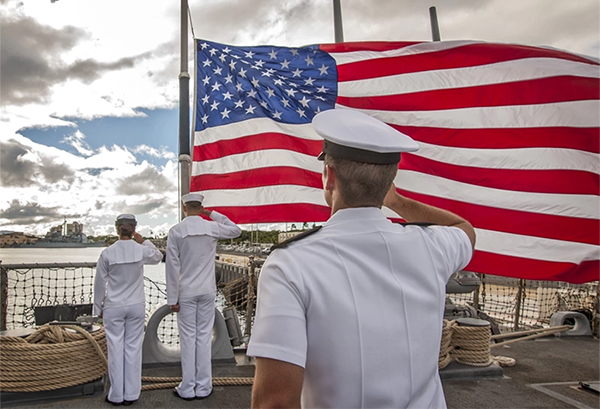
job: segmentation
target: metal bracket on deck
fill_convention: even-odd
[[[149,364],[180,364],[180,349],[164,345],[158,337],[157,331],[160,324],[163,319],[172,312],[169,306],[165,304],[156,309],[148,321],[145,333],[142,350],[142,362],[144,365]],[[231,345],[225,321],[219,310],[215,309],[215,320],[213,328],[213,336],[211,350],[213,363],[235,362],[234,354]]]
[[[569,319],[573,319],[575,322],[574,328],[570,330],[564,332],[560,332],[553,334],[557,337],[564,336],[592,336],[590,325],[588,318],[583,314],[578,312],[570,311],[559,311],[551,315],[550,326],[553,327],[565,325],[565,320]]]

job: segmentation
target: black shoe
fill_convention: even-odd
[[[207,398],[213,393],[214,389],[212,389],[210,393],[207,395],[202,397],[196,396],[195,399],[200,400],[206,399]]]
[[[133,404],[133,403],[137,401],[137,398],[136,400],[128,401],[129,400],[124,400],[123,402],[123,406],[129,406]]]
[[[122,402],[113,402],[108,399],[108,394],[105,398],[105,402],[106,402],[113,405],[114,406],[120,406],[124,403]]]
[[[180,396],[176,388],[174,388],[172,392],[174,396],[178,397],[179,398],[188,401],[192,401],[196,399],[193,397],[187,398]]]

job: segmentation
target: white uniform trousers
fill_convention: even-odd
[[[108,398],[111,402],[133,401],[139,398],[141,390],[142,348],[145,317],[145,306],[143,303],[119,307],[104,307],[103,318],[107,344],[108,360],[108,371],[110,383]]]
[[[212,329],[214,325],[215,311],[215,293],[210,293],[179,301],[180,310],[177,317],[178,323],[181,355],[182,375],[182,380],[177,389],[179,395],[185,398],[204,397],[210,394],[212,389],[211,347],[212,341]]]

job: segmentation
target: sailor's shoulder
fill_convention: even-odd
[[[282,249],[287,247],[291,244],[299,241],[313,235],[321,230],[322,226],[318,226],[304,232],[300,233],[295,236],[288,239],[280,243],[273,245],[270,250],[272,251],[278,249]]]
[[[171,227],[169,230],[169,235],[175,234],[181,230],[181,227],[183,223],[183,221],[180,222],[172,226]]]

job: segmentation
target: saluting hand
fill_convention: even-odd
[[[142,236],[137,232],[136,231],[133,235],[133,238],[137,243],[142,244],[144,240]]]
[[[395,184],[393,183],[392,183],[384,199],[383,204],[385,206],[393,210],[393,208],[400,195],[396,190]]]

